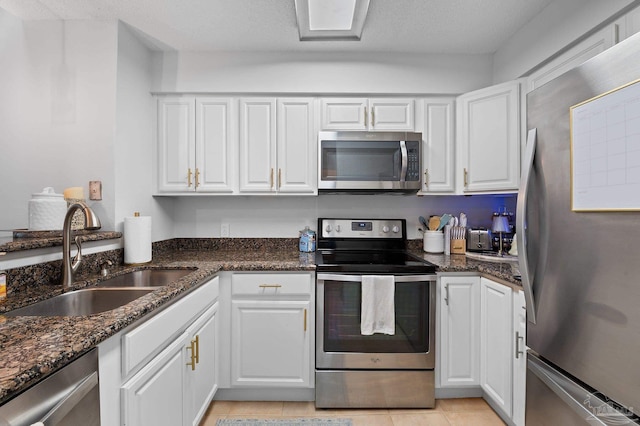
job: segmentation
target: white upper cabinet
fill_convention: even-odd
[[[422,194],[455,192],[454,172],[455,168],[454,129],[455,100],[451,98],[428,98],[422,100],[421,111],[422,125],[421,129],[423,141],[422,150]]]
[[[414,131],[414,99],[400,98],[324,98],[322,102],[321,130],[343,130],[396,131]]]
[[[462,183],[462,193],[483,192],[500,192],[517,191],[519,183],[520,158],[520,81],[512,81],[460,95],[457,100],[457,145],[459,149],[457,175],[457,181]]]
[[[277,143],[278,191],[282,193],[304,193],[313,194],[317,193],[317,151],[314,98],[278,98],[277,103]]]
[[[195,128],[194,124],[195,114],[195,105],[193,97],[167,97],[158,99],[158,121],[157,168],[158,192],[174,192],[193,191],[193,173],[195,173]]]
[[[196,168],[197,178],[195,179],[196,191],[209,192],[232,193],[234,189],[234,177],[236,173],[235,150],[236,133],[233,118],[235,114],[233,101],[229,98],[199,97],[196,101]]]
[[[276,146],[276,123],[275,119],[276,107],[276,98],[242,98],[240,102],[240,188],[240,192],[271,192],[275,190]]]
[[[240,102],[240,193],[284,193],[313,195],[317,193],[316,175],[317,171],[316,158],[314,107],[314,100],[310,98],[242,98]]]
[[[234,150],[236,137],[233,125],[233,101],[229,98],[181,96],[182,97],[163,97],[158,99],[157,186],[159,193],[209,192],[230,193],[234,191]]]
[[[616,41],[616,29],[612,27],[605,27],[581,41],[530,74],[527,78],[528,91],[531,91],[539,87],[606,50],[614,45]]]

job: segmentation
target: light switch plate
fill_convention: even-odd
[[[92,200],[102,200],[102,185],[101,181],[90,181],[89,184],[89,199]]]

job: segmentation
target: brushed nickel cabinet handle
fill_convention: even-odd
[[[445,299],[444,299],[447,306],[449,305],[449,284],[446,284],[445,287]]]
[[[278,170],[278,189],[281,188],[282,184],[281,183],[282,171],[280,167]]]
[[[368,124],[367,107],[364,107],[364,126],[367,127],[368,125]]]
[[[197,188],[198,187],[200,183],[199,182],[199,177],[200,173],[198,168],[196,168],[195,171],[195,188]]]
[[[464,169],[464,186],[467,187],[468,187],[468,171],[465,167]]]
[[[372,106],[371,111],[371,126],[374,127],[375,127],[375,110]]]
[[[424,182],[425,187],[428,188],[429,186],[429,176],[428,169],[425,169],[424,176],[425,177]]]
[[[191,187],[192,183],[192,172],[191,168],[188,168],[188,187]]]
[[[199,335],[196,335],[195,338],[194,342],[195,348],[195,357],[196,363],[199,363]]]
[[[305,307],[304,312],[304,332],[308,331],[307,330],[307,310]]]
[[[524,355],[524,351],[520,350],[520,343],[521,339],[524,343],[524,336],[521,336],[519,332],[517,330],[516,332],[515,351],[515,358],[518,359],[519,359],[519,355]]]
[[[271,168],[270,173],[270,188],[273,189],[274,183],[274,170],[275,169]]]
[[[279,284],[260,284],[259,287],[262,288],[280,288],[283,286]]]

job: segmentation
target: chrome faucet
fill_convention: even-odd
[[[70,288],[74,280],[75,274],[79,267],[82,260],[81,247],[81,236],[76,236],[74,240],[78,251],[75,257],[71,260],[71,249],[70,245],[71,233],[71,224],[73,216],[77,210],[82,210],[84,217],[84,229],[91,230],[95,230],[100,229],[101,225],[100,221],[93,211],[83,202],[76,202],[69,207],[65,216],[63,228],[63,257],[62,286],[64,291]]]

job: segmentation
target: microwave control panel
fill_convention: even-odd
[[[420,181],[420,157],[419,142],[415,141],[406,142],[407,149],[407,153],[408,161],[407,170],[406,181]]]

